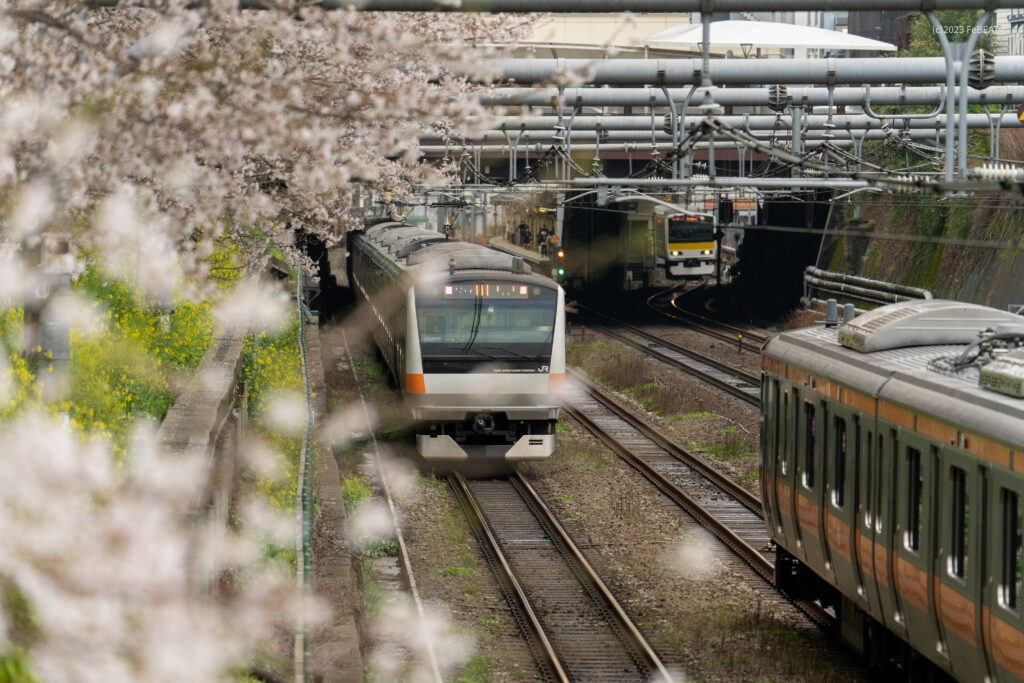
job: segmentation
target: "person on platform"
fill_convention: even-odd
[[[538,233],[538,243],[539,249],[541,256],[547,256],[548,250],[548,237],[549,237],[547,228],[541,228]]]

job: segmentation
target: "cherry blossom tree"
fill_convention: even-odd
[[[530,18],[457,14],[425,15],[322,10],[300,0],[261,3],[264,9],[240,9],[237,0],[61,1],[0,0],[0,312],[31,302],[51,270],[76,275],[88,262],[132,281],[158,302],[186,293],[195,299],[212,293],[210,259],[220,240],[230,240],[248,271],[258,274],[272,254],[282,254],[292,266],[311,266],[294,243],[296,229],[332,242],[355,224],[350,212],[356,193],[368,187],[401,195],[416,181],[443,182],[445,170],[418,164],[417,137],[428,129],[478,126],[487,120],[466,78],[479,76],[480,46],[513,41],[528,30]],[[119,464],[104,440],[76,433],[29,391],[35,406],[0,420],[0,537],[5,539],[0,572],[0,659],[15,639],[28,644],[27,657],[44,680],[220,680],[269,634],[274,613],[297,602],[280,576],[257,567],[258,547],[185,523],[185,513],[207,471],[197,462],[168,459],[153,451],[151,428],[142,428]],[[189,557],[206,552],[216,567],[242,567],[250,579],[228,600],[212,603],[194,591]],[[0,402],[13,400],[15,379],[25,377],[25,367],[0,343]],[[251,320],[238,302],[259,310],[267,298],[233,294],[233,322]],[[271,535],[281,528],[265,514],[251,522]]]

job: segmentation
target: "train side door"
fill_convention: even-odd
[[[878,585],[879,602],[886,627],[898,634],[905,634],[905,622],[899,612],[892,569],[895,538],[894,510],[895,506],[895,455],[899,444],[900,428],[892,423],[879,419],[876,433],[878,461],[878,470],[873,535],[873,569]]]
[[[983,553],[982,530],[986,528],[985,499],[986,480],[984,469],[978,466],[977,459],[947,448],[942,454],[939,481],[941,508],[939,523],[939,549],[936,564],[935,600],[945,647],[954,675],[961,680],[983,680],[986,674],[978,615],[981,592],[981,577],[987,573]]]
[[[837,403],[832,406],[827,446],[825,450],[825,502],[823,509],[827,557],[839,588],[846,595],[856,594],[858,583],[855,571],[853,539],[854,521],[854,453],[860,421],[843,405]]]
[[[778,504],[778,520],[790,553],[802,559],[804,555],[796,520],[795,503],[795,469],[797,445],[797,436],[799,432],[799,409],[800,401],[799,390],[788,383],[780,381],[780,420],[778,432],[778,447],[776,451],[776,466],[775,493]]]
[[[861,607],[878,621],[883,623],[884,619],[880,604],[879,585],[875,578],[874,561],[874,535],[875,517],[878,513],[880,455],[878,451],[876,424],[873,416],[865,416],[861,429],[856,452],[857,460],[857,506],[855,540],[857,564],[857,573],[860,586],[856,593],[861,600]]]
[[[779,508],[780,502],[776,493],[776,483],[779,475],[778,466],[779,458],[780,394],[778,377],[762,371],[761,390],[761,415],[760,434],[761,468],[760,475],[761,495],[767,515],[766,520],[770,537],[778,539],[781,535],[781,512]]]
[[[824,483],[822,455],[827,438],[828,405],[814,389],[805,389],[802,393],[802,400],[799,408],[800,416],[800,430],[797,436],[798,440],[795,497],[797,525],[804,550],[807,564],[817,572],[831,575],[831,570],[826,565],[824,538],[821,525]]]
[[[989,666],[995,680],[1024,680],[1024,487],[1019,476],[999,467],[994,467],[991,472],[991,487],[989,493],[989,519],[987,544],[988,550],[988,585],[984,592],[984,602],[982,631],[985,635],[986,649],[989,653]]]
[[[901,613],[912,645],[923,652],[934,653],[939,640],[932,589],[934,570],[935,513],[938,507],[935,497],[934,483],[937,470],[938,450],[925,439],[908,431],[903,433],[896,456],[896,495],[894,552],[893,557],[894,581],[899,599]]]

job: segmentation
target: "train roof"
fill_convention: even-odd
[[[357,232],[404,271],[422,271],[431,267],[467,274],[474,272],[487,273],[501,272],[515,274],[520,278],[531,273],[530,266],[521,258],[474,243],[449,239],[437,232],[396,222],[378,224]],[[532,278],[548,280],[534,274]]]
[[[859,351],[840,341],[852,334],[851,326],[805,328],[775,335],[765,345],[764,354],[817,377],[827,379],[871,396],[875,396],[968,430],[987,435],[1012,446],[1024,448],[1024,398],[983,387],[980,382],[981,376],[997,366],[1014,365],[1016,352],[986,364],[971,364],[956,370],[952,361],[975,346],[984,330],[995,331],[1009,324],[1024,325],[1024,318],[991,308],[953,302],[936,302],[956,305],[931,307],[932,312],[946,312],[948,323],[946,333],[918,323],[918,335],[899,330],[898,321],[914,318],[906,312],[911,306],[896,305],[886,306],[855,320],[858,329],[903,340],[895,345],[873,351]],[[947,315],[957,307],[965,311],[962,317]],[[922,339],[940,342],[958,339],[961,343],[922,343]],[[1019,365],[1010,369],[1008,376],[1021,375]],[[1024,331],[1021,327],[1006,336],[1011,337]],[[898,327],[887,330],[887,324]]]

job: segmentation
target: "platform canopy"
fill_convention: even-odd
[[[739,48],[745,53],[757,48],[812,48],[840,50],[896,51],[895,45],[851,34],[820,28],[773,22],[730,20],[714,22],[710,24],[710,40],[712,48],[723,49]],[[652,47],[672,47],[687,48],[699,45],[702,40],[702,24],[696,23],[674,27],[650,36],[643,42]]]

